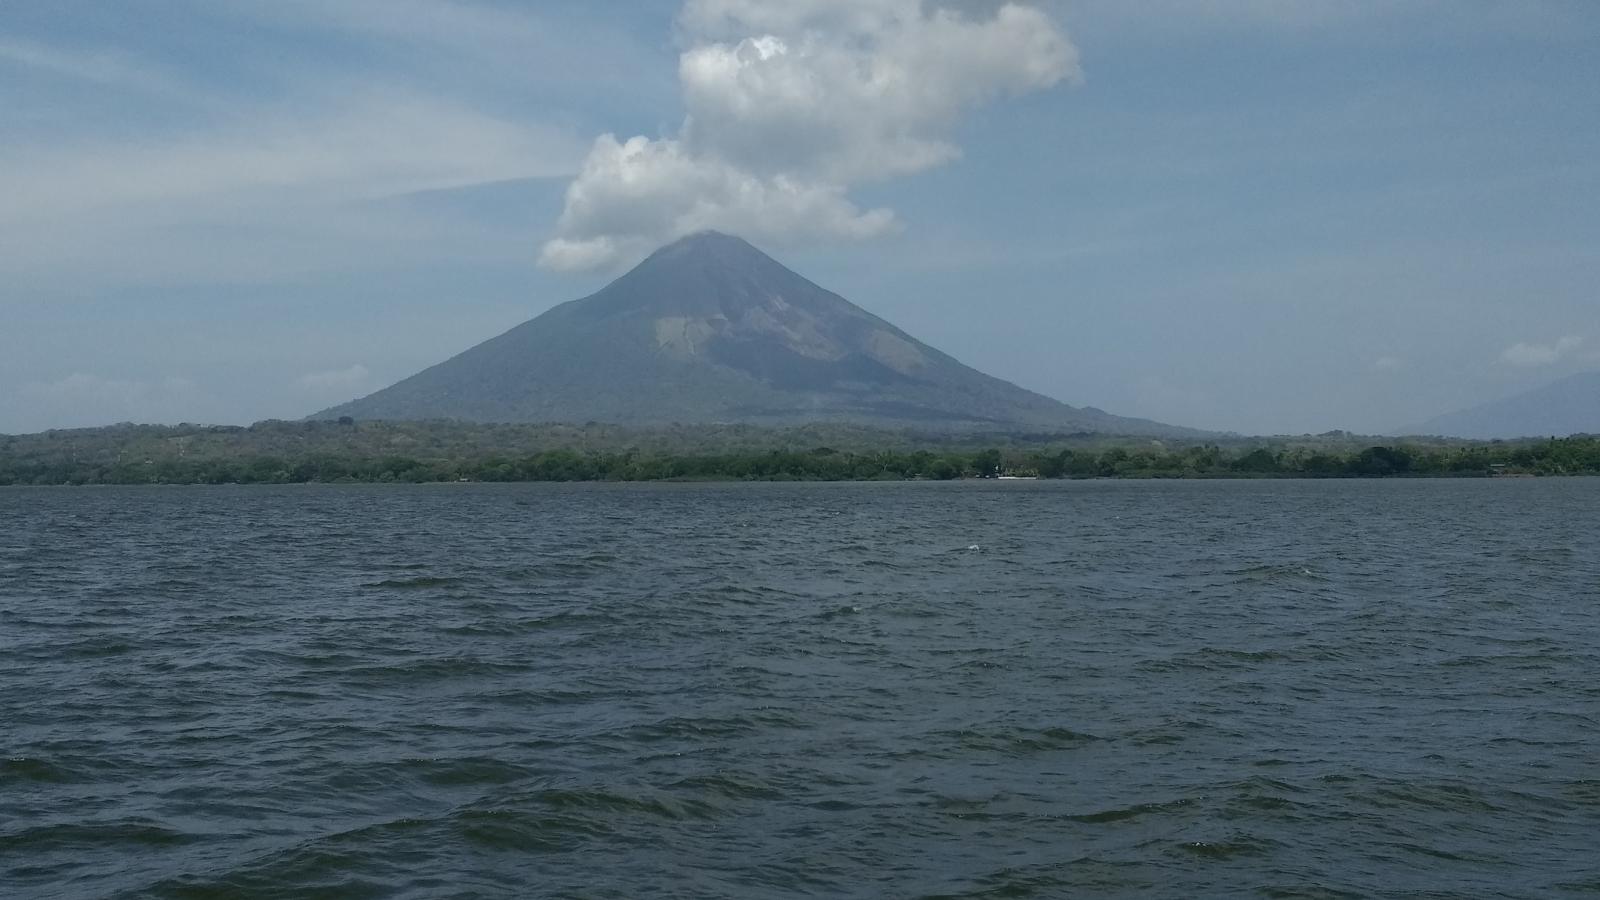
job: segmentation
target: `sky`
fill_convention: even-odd
[[[1600,365],[1600,4],[1571,0],[1144,0],[781,0],[528,0],[58,0],[0,4],[0,434],[131,421],[233,423],[302,416],[389,385],[567,300],[590,294],[662,242],[707,227],[742,234],[796,270],[972,366],[1067,402],[1184,425],[1254,434],[1392,430]]]

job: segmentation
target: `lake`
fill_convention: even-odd
[[[1531,480],[1022,482],[799,484],[482,485],[0,489],[0,895],[11,897],[1196,897],[1594,897],[1600,881],[1600,478]]]

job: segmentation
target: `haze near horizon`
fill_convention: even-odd
[[[1070,404],[1187,426],[1255,433],[1389,430],[1600,368],[1600,217],[1591,204],[1600,171],[1600,99],[1590,87],[1600,12],[1582,4],[1155,2],[981,3],[700,0],[637,3],[626,18],[577,2],[214,3],[148,0],[100,8],[16,5],[0,11],[0,149],[0,305],[0,434],[128,421],[235,423],[302,416],[394,383],[572,298],[588,295],[659,245],[707,227],[746,236],[802,274],[978,370]]]

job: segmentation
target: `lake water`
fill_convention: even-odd
[[[0,897],[1028,897],[1032,896],[1499,897],[1595,896],[1600,883],[1600,479],[1495,480],[330,487],[0,489]]]

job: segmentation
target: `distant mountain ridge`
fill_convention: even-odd
[[[560,305],[486,342],[369,396],[322,411],[311,417],[407,420],[458,419],[479,422],[600,422],[631,426],[676,423],[743,423],[769,425],[839,422],[895,427],[1020,428],[1159,436],[1195,436],[1202,432],[1070,406],[972,369],[788,269],[739,238],[706,231],[667,245],[594,295]]]
[[[1544,386],[1509,397],[1439,416],[1401,431],[1406,434],[1434,435],[1483,440],[1549,436],[1566,436],[1579,433],[1600,434],[1600,371],[1576,374]]]

